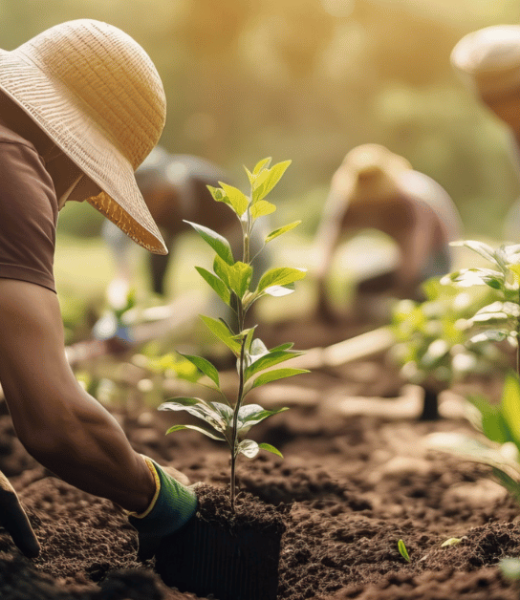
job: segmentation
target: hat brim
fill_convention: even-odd
[[[101,130],[94,118],[89,117],[89,107],[60,81],[47,76],[38,66],[20,52],[0,50],[0,89],[28,114],[35,122],[90,180],[81,184],[74,194],[76,198],[80,189],[86,194],[84,198],[138,244],[155,254],[168,254],[167,249],[161,234],[147,207],[135,179],[134,168],[110,138],[108,132]]]

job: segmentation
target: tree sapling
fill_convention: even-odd
[[[287,343],[268,349],[260,339],[255,337],[256,326],[246,328],[245,321],[247,312],[258,299],[266,295],[284,296],[293,292],[295,282],[305,277],[305,269],[286,267],[271,268],[261,275],[256,286],[252,290],[253,270],[250,242],[256,220],[277,210],[275,205],[265,199],[282,177],[291,161],[285,161],[270,167],[271,158],[267,158],[257,163],[252,172],[245,168],[252,191],[249,196],[233,186],[220,182],[220,188],[208,187],[215,201],[225,204],[236,214],[241,226],[243,243],[241,260],[235,260],[229,241],[219,233],[195,223],[189,223],[215,252],[213,272],[198,266],[197,271],[224,303],[231,308],[236,324],[230,324],[224,320],[201,315],[202,320],[210,331],[231,350],[237,360],[238,390],[234,401],[229,399],[221,388],[218,370],[209,360],[200,356],[180,354],[197,368],[197,382],[217,392],[223,402],[211,401],[196,397],[177,397],[159,406],[160,410],[185,411],[201,420],[203,425],[175,425],[168,429],[168,433],[184,429],[193,429],[213,439],[227,443],[231,453],[230,502],[233,511],[236,495],[235,472],[237,458],[240,454],[253,459],[261,449],[283,456],[276,448],[266,443],[259,443],[245,437],[252,426],[288,408],[268,410],[257,404],[245,404],[245,398],[253,389],[273,381],[308,372],[302,368],[271,368],[303,353],[292,350],[293,344]],[[264,238],[264,245],[297,226],[301,221],[295,221],[271,232]]]

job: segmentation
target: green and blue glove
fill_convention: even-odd
[[[197,509],[197,497],[193,489],[179,482],[156,463],[148,457],[144,457],[145,461],[153,476],[156,484],[156,491],[149,507],[142,513],[127,513],[130,524],[137,530],[139,543],[138,555],[141,560],[147,560],[153,556],[162,538],[167,536],[181,529],[193,516]]]

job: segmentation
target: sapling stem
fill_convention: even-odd
[[[256,219],[274,212],[276,206],[264,199],[277,183],[291,162],[287,161],[269,167],[271,158],[259,161],[252,172],[246,169],[251,186],[251,195],[248,197],[238,189],[224,183],[220,189],[207,186],[215,201],[225,203],[234,211],[240,222],[242,233],[242,260],[236,261],[229,241],[218,233],[202,225],[188,222],[215,252],[213,272],[201,267],[196,267],[198,272],[234,314],[232,327],[223,320],[201,315],[202,319],[210,331],[231,350],[236,358],[239,381],[235,403],[222,391],[218,369],[205,357],[182,354],[184,358],[196,368],[196,372],[177,370],[178,376],[211,389],[220,394],[223,402],[209,401],[202,398],[178,396],[159,406],[161,410],[186,411],[202,421],[202,425],[174,425],[168,429],[168,434],[183,429],[195,430],[215,440],[227,443],[231,451],[230,508],[235,513],[236,479],[236,460],[240,454],[253,459],[261,449],[283,458],[281,452],[270,444],[242,438],[250,428],[271,416],[289,409],[285,408],[265,409],[254,402],[243,407],[246,395],[253,389],[273,381],[309,372],[303,368],[270,368],[302,354],[292,349],[293,343],[281,344],[269,350],[260,339],[254,338],[254,328],[245,330],[246,312],[259,297],[266,295],[278,296],[292,293],[294,284],[305,276],[305,270],[291,267],[268,268],[254,284],[251,254],[251,237]],[[262,241],[260,250],[269,242],[297,226],[300,220],[272,230]],[[205,376],[207,381],[198,381]]]
[[[238,422],[238,416],[243,397],[244,388],[245,358],[245,354],[246,338],[244,337],[241,344],[241,348],[239,360],[239,385],[236,404],[234,408],[231,442],[232,440],[231,467],[230,503],[233,514],[235,510],[236,481],[235,472],[236,461],[238,454],[237,434]],[[240,301],[239,306],[242,305]]]

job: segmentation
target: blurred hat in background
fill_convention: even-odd
[[[384,146],[372,143],[358,146],[351,150],[345,157],[343,162],[334,177],[334,187],[343,189],[348,195],[349,203],[356,203],[370,201],[376,202],[393,198],[402,192],[398,180],[400,175],[405,171],[412,170],[412,165],[404,158],[392,152]]]
[[[492,102],[494,98],[508,94],[520,88],[520,25],[498,25],[484,28],[466,35],[456,44],[451,54],[451,63],[465,84],[472,89],[486,101]]]

